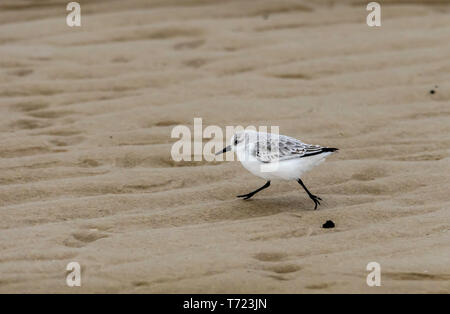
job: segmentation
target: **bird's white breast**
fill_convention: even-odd
[[[247,150],[243,147],[240,147],[236,150],[237,158],[247,170],[253,174],[266,180],[280,179],[283,180],[298,180],[303,174],[322,162],[324,161],[325,157],[332,153],[326,153],[310,156],[309,157],[295,158],[278,162],[264,163],[260,161],[251,153],[253,147],[249,146]]]

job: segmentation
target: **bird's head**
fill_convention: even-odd
[[[248,143],[249,136],[252,131],[239,131],[241,132],[236,132],[233,136],[230,141],[230,145],[226,146],[223,150],[216,153],[216,155],[217,155],[228,152],[229,151],[233,151],[233,152],[245,146],[246,140]]]

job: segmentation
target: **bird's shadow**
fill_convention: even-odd
[[[314,211],[314,203],[308,198],[303,198],[296,196],[288,196],[281,198],[251,198],[247,200],[244,200],[237,198],[235,202],[233,202],[233,207],[237,210],[250,210],[258,213],[262,215],[271,215],[285,212],[306,211]]]

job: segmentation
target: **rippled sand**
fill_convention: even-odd
[[[341,5],[331,5],[332,1],[136,1],[91,1],[82,7],[82,28],[69,28],[65,23],[67,1],[5,1],[0,6],[0,292],[206,292],[317,293],[340,292],[450,292],[450,40],[450,8],[447,1],[383,1],[381,29],[367,27],[365,1],[340,1]],[[296,182],[279,182],[247,202],[234,197],[260,187],[264,181],[245,172],[238,162],[173,162],[170,156],[172,128],[180,123],[192,127],[194,117],[203,117],[203,125],[280,125],[280,132],[312,143],[341,148],[339,152],[302,178],[311,191],[325,200],[315,212],[312,202]],[[82,288],[68,288],[65,283],[66,265],[73,260],[82,265]],[[370,288],[366,285],[366,265],[373,260],[381,264],[382,287]],[[336,229],[321,229],[326,220],[334,220]]]

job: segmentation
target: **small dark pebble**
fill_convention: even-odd
[[[431,94],[435,94],[435,90],[430,90],[429,94],[430,93]]]
[[[334,228],[335,226],[334,222],[330,220],[329,220],[327,221],[326,222],[326,223],[321,226],[324,228]]]

